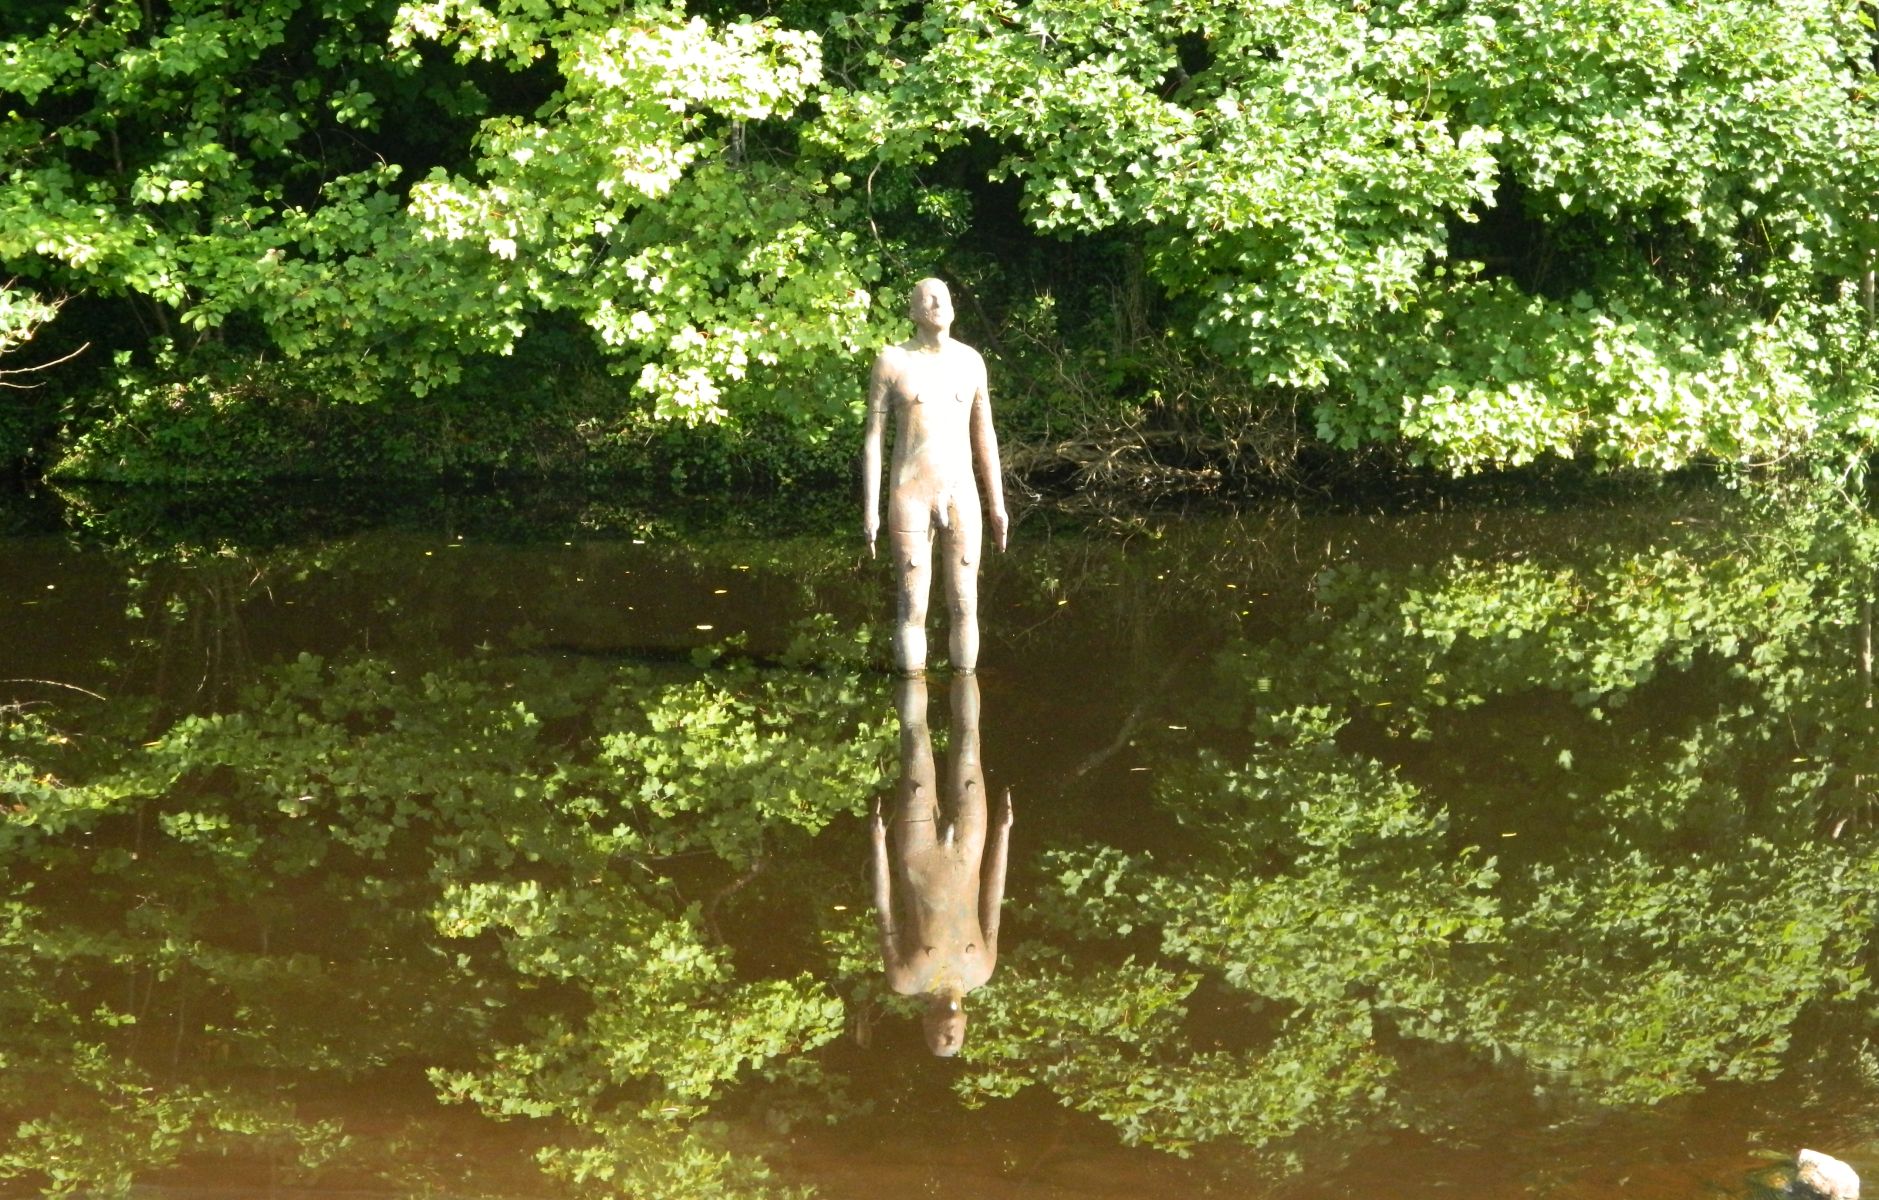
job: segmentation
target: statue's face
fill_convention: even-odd
[[[915,323],[925,329],[943,331],[950,328],[954,314],[949,291],[945,284],[935,281],[926,281],[917,286],[913,293],[910,305],[910,314]]]
[[[966,1018],[961,997],[954,995],[932,997],[923,1018],[923,1030],[928,1048],[935,1055],[945,1057],[956,1055],[963,1044],[966,1027]]]

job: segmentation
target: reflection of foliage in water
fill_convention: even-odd
[[[774,670],[731,664],[709,675],[501,654],[429,669],[381,657],[294,661],[267,675],[231,712],[181,718],[147,746],[97,732],[72,740],[30,712],[8,712],[6,850],[46,866],[16,878],[1,939],[11,979],[5,1060],[36,1068],[8,1074],[8,1108],[23,1111],[44,1073],[88,1086],[88,1108],[32,1123],[0,1165],[70,1187],[126,1185],[137,1172],[240,1140],[280,1137],[334,1154],[332,1131],[296,1127],[284,1106],[220,1097],[195,1079],[285,1070],[301,1084],[427,1067],[439,1091],[499,1117],[548,1118],[572,1134],[542,1152],[556,1172],[642,1196],[728,1191],[754,1179],[750,1166],[717,1150],[694,1120],[747,1075],[802,1072],[789,1062],[841,1030],[841,1003],[810,976],[734,979],[726,947],[710,932],[712,897],[745,865],[858,806],[880,774],[892,737],[858,671],[859,645],[815,626]],[[77,894],[68,874],[86,856],[93,870]]]
[[[791,647],[686,664],[601,640],[580,552],[534,560],[555,650],[498,648],[459,618],[505,586],[472,570],[412,569],[423,548],[399,541],[235,557],[208,565],[343,609],[396,654],[345,651],[264,667],[220,710],[180,716],[121,701],[84,729],[40,708],[0,712],[0,849],[25,864],[5,885],[0,1109],[39,1116],[0,1157],[0,1172],[108,1188],[195,1154],[278,1150],[311,1179],[469,1190],[419,1147],[442,1144],[441,1121],[505,1120],[555,1174],[581,1189],[649,1196],[720,1195],[763,1184],[753,1129],[862,1113],[900,1083],[865,1077],[836,1035],[888,1008],[861,911],[833,912],[831,888],[859,905],[860,877],[837,881],[813,834],[866,802],[893,751],[884,682],[864,673],[869,645],[814,624]],[[1510,1121],[1534,1085],[1567,1103],[1625,1105],[1776,1074],[1808,1018],[1860,993],[1875,891],[1866,780],[1879,772],[1857,643],[1876,556],[1871,527],[1798,506],[1709,531],[1691,525],[1642,548],[1317,569],[1297,621],[1274,637],[1234,637],[1215,654],[1208,692],[1140,746],[1160,783],[1135,841],[1021,843],[1000,970],[975,999],[960,1098],[986,1104],[1034,1087],[1111,1124],[1126,1141],[1182,1152],[1250,1146],[1328,1154],[1319,1136]],[[1170,539],[1123,554],[1067,539],[1012,574],[1044,640],[1100,608],[1067,579],[1093,578],[1186,615],[1116,636],[1137,668],[1234,617],[1207,597],[1250,592],[1243,546],[1183,558]],[[464,1102],[395,1135],[354,1128],[299,1100],[351,1084]],[[851,551],[804,542],[722,550],[812,598]]]
[[[1297,1133],[1366,1124],[1441,1129],[1494,1114],[1438,1111],[1460,1063],[1494,1064],[1512,1106],[1529,1086],[1579,1103],[1632,1104],[1689,1092],[1712,1080],[1772,1078],[1805,1013],[1863,994],[1879,868],[1859,836],[1833,838],[1870,803],[1858,765],[1871,757],[1869,683],[1852,649],[1874,572],[1876,531],[1806,514],[1708,534],[1686,533],[1668,551],[1607,551],[1565,562],[1452,562],[1404,571],[1338,567],[1317,577],[1312,612],[1285,637],[1238,641],[1218,656],[1214,693],[1192,710],[1212,724],[1159,735],[1157,814],[1175,833],[1132,850],[1099,845],[1047,853],[1026,955],[1010,961],[987,1026],[1004,1031],[967,1048],[977,1067],[962,1089],[979,1100],[1038,1084],[1116,1125],[1125,1138],[1181,1151],[1209,1141],[1259,1145]],[[1461,1057],[1432,1071],[1432,1053]]]

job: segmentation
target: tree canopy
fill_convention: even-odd
[[[907,283],[943,271],[968,287],[973,328],[1034,431],[1077,417],[1225,430],[1282,414],[1340,448],[1385,445],[1454,472],[1566,455],[1663,470],[1695,461],[1857,460],[1879,429],[1870,328],[1879,138],[1869,0],[1401,0],[1160,0],[1121,6],[1089,0],[790,0],[786,4],[275,0],[262,3],[30,0],[0,20],[0,350],[14,369],[34,361],[19,340],[91,344],[96,382],[115,355],[166,380],[235,375],[332,403],[445,389],[547,332],[585,328],[587,349],[618,374],[613,411],[699,424],[771,419],[821,435],[853,421],[860,359],[898,330]],[[97,408],[0,423],[16,457],[35,436],[73,439],[145,402],[123,391]]]

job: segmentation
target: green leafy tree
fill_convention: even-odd
[[[1381,443],[1453,472],[1566,456],[1661,471],[1700,461],[1857,463],[1876,431],[1870,292],[1876,120],[1870,12],[1862,0],[1803,0],[1772,13],[1753,0],[1477,0],[1388,6],[1159,0],[1121,8],[1082,0],[717,5],[279,0],[260,5],[103,3],[14,7],[0,39],[10,117],[0,127],[0,266],[43,295],[72,295],[112,348],[144,353],[129,313],[164,379],[213,376],[206,394],[100,398],[62,436],[135,413],[139,428],[278,392],[324,401],[426,392],[571,326],[627,381],[613,412],[827,439],[854,418],[857,363],[894,329],[906,280],[944,267],[981,278],[993,359],[1066,374],[1066,395],[1119,427],[1262,407],[1347,450]],[[1246,394],[1209,398],[1199,379]]]

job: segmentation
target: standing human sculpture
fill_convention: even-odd
[[[882,451],[887,414],[893,412],[895,435],[887,501],[889,543],[897,578],[896,664],[904,672],[926,669],[926,618],[937,543],[950,616],[950,662],[957,671],[975,670],[978,651],[977,578],[984,523],[988,518],[994,542],[1003,551],[1008,527],[998,450],[982,356],[949,335],[954,315],[949,289],[942,280],[928,278],[915,285],[909,305],[916,335],[879,353],[870,375],[863,453],[864,489],[864,533],[872,556],[880,528]]]

